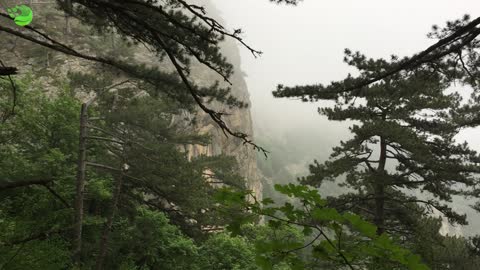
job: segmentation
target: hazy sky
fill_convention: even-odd
[[[251,95],[253,114],[256,125],[272,134],[280,134],[286,129],[314,125],[316,129],[321,129],[327,136],[345,129],[345,124],[328,123],[328,129],[325,129],[326,121],[321,119],[316,112],[317,104],[309,104],[283,99],[273,99],[271,92],[280,83],[287,85],[318,83],[326,83],[344,78],[352,70],[342,61],[344,48],[361,51],[370,57],[388,57],[392,54],[403,56],[410,55],[425,48],[435,42],[425,37],[433,24],[444,25],[445,21],[459,18],[465,14],[470,14],[475,17],[480,15],[480,0],[416,0],[396,1],[374,0],[305,0],[296,7],[272,4],[267,0],[212,0],[220,11],[229,28],[241,28],[245,32],[244,39],[255,48],[264,52],[262,57],[255,59],[246,49],[242,49],[242,69],[247,75],[247,81]],[[476,130],[461,136],[476,144],[476,148],[480,150],[480,132]]]
[[[323,83],[342,79],[352,70],[342,61],[344,48],[360,51],[370,57],[382,57],[387,58],[392,54],[407,56],[422,50],[435,42],[425,37],[433,24],[444,25],[446,21],[460,18],[465,14],[470,14],[475,18],[480,16],[480,0],[416,0],[396,1],[374,0],[306,0],[297,7],[271,4],[266,0],[212,0],[220,11],[228,26],[232,28],[241,28],[245,31],[244,38],[249,44],[265,53],[261,58],[254,59],[247,49],[241,49],[242,61],[242,69],[247,75],[247,82],[251,96],[254,123],[258,126],[256,132],[273,137],[281,137],[289,129],[299,132],[314,132],[313,149],[323,145],[326,150],[337,144],[339,140],[348,138],[347,123],[330,122],[315,113],[319,103],[311,104],[282,99],[274,99],[271,93],[278,83],[289,85]],[[480,151],[480,127],[462,132],[457,138],[462,141],[466,139],[475,150]],[[471,229],[480,226],[480,219],[471,220]],[[465,206],[460,206],[470,215],[474,214],[472,210]],[[458,205],[469,203],[459,201]],[[321,155],[313,154],[316,158]]]

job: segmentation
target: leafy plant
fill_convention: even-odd
[[[317,190],[301,185],[288,184],[290,185],[276,185],[275,189],[283,195],[296,199],[296,204],[287,202],[280,206],[273,206],[274,200],[267,198],[260,202],[256,201],[250,202],[243,200],[249,193],[236,192],[225,188],[218,192],[217,199],[227,207],[243,208],[248,213],[243,219],[239,218],[232,223],[229,230],[237,234],[241,233],[242,225],[251,221],[253,216],[262,216],[266,218],[268,227],[274,230],[286,225],[300,229],[306,238],[311,238],[306,243],[301,239],[287,238],[266,240],[256,245],[256,256],[258,264],[263,269],[272,269],[277,262],[285,262],[293,269],[304,269],[325,262],[333,266],[344,267],[351,269],[382,269],[369,267],[396,264],[412,270],[424,270],[429,269],[418,256],[396,243],[392,237],[385,233],[378,235],[376,226],[351,212],[339,213],[336,209],[327,207],[327,201],[320,196]],[[302,258],[296,250],[309,249],[311,254],[306,258]]]

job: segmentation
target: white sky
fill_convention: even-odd
[[[264,52],[262,57],[255,59],[246,49],[242,49],[242,69],[247,75],[247,82],[251,96],[254,121],[264,131],[278,135],[284,130],[303,126],[322,129],[326,133],[335,133],[345,129],[346,124],[328,123],[329,129],[325,129],[326,121],[320,118],[316,112],[317,104],[309,104],[283,99],[273,99],[271,92],[280,83],[291,86],[300,84],[323,83],[342,79],[352,70],[342,61],[344,48],[360,51],[370,57],[388,57],[392,54],[407,56],[422,50],[435,42],[425,37],[433,24],[444,25],[447,20],[454,20],[468,13],[475,17],[480,16],[480,0],[414,0],[397,1],[375,0],[305,0],[297,7],[273,4],[266,0],[212,0],[230,28],[243,28],[245,42]],[[461,139],[466,139],[475,144],[474,148],[480,150],[480,132],[476,130],[462,134]]]
[[[316,83],[328,83],[333,80],[340,80],[353,70],[343,63],[343,54],[344,48],[360,51],[370,57],[376,58],[381,57],[387,58],[392,54],[407,56],[422,50],[435,42],[425,37],[433,24],[444,25],[447,20],[455,20],[468,13],[475,18],[480,16],[480,0],[406,0],[402,1],[374,0],[306,0],[297,7],[271,4],[268,0],[212,0],[230,28],[242,28],[246,42],[265,53],[261,58],[254,59],[247,49],[241,49],[242,61],[242,70],[248,75],[246,79],[251,97],[253,116],[257,134],[280,138],[289,129],[299,132],[312,132],[317,140],[312,143],[312,149],[324,144],[323,150],[338,145],[338,141],[349,137],[347,128],[349,123],[329,122],[316,113],[319,103],[314,104],[302,103],[296,100],[274,99],[271,93],[279,83],[291,86]],[[461,133],[457,138],[461,141],[467,140],[474,149],[480,152],[480,128],[475,128]],[[470,215],[476,215],[466,206],[469,202],[457,202]],[[479,228],[480,219],[471,220],[470,229]]]

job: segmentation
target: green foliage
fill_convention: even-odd
[[[157,62],[169,61],[177,63],[181,68],[176,72],[188,76],[195,63],[200,63],[215,75],[219,74],[218,79],[229,79],[233,72],[233,67],[222,54],[220,50],[220,44],[228,34],[232,38],[239,39],[238,33],[227,33],[223,27],[219,28],[217,23],[209,25],[212,21],[208,19],[207,9],[198,7],[193,8],[184,1],[176,2],[167,1],[160,4],[143,1],[125,2],[119,3],[115,2],[101,3],[93,1],[84,1],[78,3],[71,9],[63,3],[59,3],[59,9],[68,13],[73,13],[77,18],[81,18],[81,24],[73,32],[82,32],[85,28],[90,27],[88,39],[84,34],[80,44],[89,44],[88,49],[103,57],[104,61],[99,61],[113,66],[151,85],[153,90],[159,95],[165,95],[180,103],[195,103],[193,96],[200,98],[205,98],[205,101],[217,100],[231,107],[243,107],[247,105],[232,96],[229,88],[217,82],[209,82],[209,87],[202,87],[191,79],[189,83],[191,87],[185,85],[177,74],[173,74],[167,69],[160,69],[156,67],[148,67],[133,57],[132,45],[142,45],[142,50],[145,46]],[[95,33],[92,39],[91,32]]]
[[[207,168],[215,175],[215,179],[240,190],[244,189],[245,185],[242,178],[238,176],[235,161],[227,156],[189,158],[181,148],[185,144],[205,144],[210,141],[207,137],[186,133],[180,125],[172,124],[173,114],[179,111],[166,102],[149,98],[132,96],[134,90],[124,88],[119,90],[122,98],[113,105],[112,93],[101,95],[89,109],[90,118],[99,119],[89,123],[92,127],[88,135],[124,142],[124,152],[118,152],[118,145],[109,141],[89,139],[87,157],[88,161],[118,169],[123,162],[114,154],[124,154],[129,166],[108,246],[109,252],[105,262],[106,269],[173,269],[202,269],[200,264],[222,260],[211,255],[208,261],[202,261],[198,254],[204,249],[212,249],[216,245],[213,239],[203,247],[201,242],[195,243],[192,236],[199,240],[209,238],[202,231],[205,225],[218,226],[225,224],[228,218],[218,214],[213,199],[214,187],[208,184],[204,174]],[[40,91],[26,86],[35,84],[29,78],[16,82],[18,88],[15,114],[0,125],[0,230],[0,269],[54,269],[71,268],[71,235],[73,215],[71,204],[74,198],[78,148],[80,103],[71,94],[76,88],[84,86],[98,89],[100,94],[111,82],[107,77],[97,80],[88,80],[86,75],[72,74],[70,85],[59,82],[56,95],[48,97]],[[112,212],[113,180],[116,175],[115,171],[95,170],[88,166],[84,211],[82,261],[81,269],[89,269],[94,267],[106,218]],[[242,268],[248,256],[241,263],[234,258],[239,249],[253,255],[253,246],[242,245],[242,240],[232,237],[226,240],[231,246],[231,264]],[[5,108],[9,108],[11,100],[6,97],[4,101]]]
[[[79,108],[79,104],[65,93],[61,93],[58,98],[51,101],[37,90],[24,93],[24,89],[20,83],[15,116],[0,126],[0,139],[2,151],[0,151],[2,167],[10,169],[0,171],[0,179],[8,179],[29,178],[33,176],[47,177],[53,177],[57,171],[64,171],[69,170],[67,163],[76,157],[71,155],[76,151],[77,129],[76,121]],[[35,106],[40,104],[44,106]]]
[[[356,214],[349,212],[340,213],[335,209],[326,206],[327,202],[319,195],[317,190],[309,188],[303,185],[275,185],[276,190],[282,194],[297,199],[299,207],[287,202],[280,206],[269,206],[274,203],[272,199],[266,199],[261,202],[248,203],[243,200],[247,193],[235,192],[230,192],[226,189],[220,191],[217,199],[221,200],[222,204],[229,206],[243,207],[251,211],[253,215],[259,215],[269,218],[267,224],[270,229],[274,231],[286,226],[299,229],[307,237],[311,238],[306,245],[302,238],[294,237],[288,237],[265,239],[256,244],[256,250],[257,262],[262,269],[273,269],[275,262],[283,262],[293,269],[302,269],[316,264],[318,260],[334,265],[358,269],[375,265],[386,265],[394,262],[412,270],[430,269],[421,260],[419,256],[413,254],[408,250],[395,243],[394,239],[386,234],[376,235],[377,227]],[[302,258],[297,251],[308,248],[312,251],[307,258]],[[237,226],[233,228],[237,233],[244,223],[248,223],[250,219],[246,218],[237,222]]]
[[[0,266],[4,269],[20,270],[29,269],[41,269],[50,270],[61,269],[69,266],[68,262],[70,258],[69,245],[65,240],[58,237],[53,237],[47,241],[34,241],[20,244],[14,248],[7,249],[5,248],[0,248],[2,253],[0,257]]]
[[[102,34],[85,43],[72,36],[68,43],[89,44],[77,52],[45,37],[44,41],[53,43],[52,48],[78,56],[86,52],[97,57],[82,56],[114,67],[143,81],[127,87],[112,86],[119,76],[102,67],[103,76],[71,73],[69,84],[61,80],[54,86],[61,89],[57,96],[48,97],[35,89],[27,90],[25,86],[33,82],[18,83],[18,92],[7,91],[0,99],[2,121],[0,131],[0,269],[90,269],[94,267],[100,239],[108,237],[103,231],[107,217],[114,217],[108,246],[107,269],[257,269],[254,261],[263,269],[301,269],[323,265],[379,269],[387,269],[395,262],[409,269],[428,269],[417,256],[399,246],[386,234],[377,235],[378,229],[355,213],[335,210],[315,191],[302,186],[276,186],[279,192],[299,201],[276,206],[272,199],[251,203],[245,200],[248,194],[232,159],[224,156],[191,158],[181,148],[186,145],[210,143],[208,138],[187,132],[174,119],[184,109],[191,109],[190,104],[218,100],[232,107],[246,105],[230,95],[230,90],[217,82],[204,88],[159,68],[133,63],[131,43],[146,45],[161,62],[168,58],[177,68],[177,74],[189,76],[194,58],[227,80],[233,72],[233,67],[220,52],[219,44],[227,35],[245,44],[239,36],[240,30],[229,33],[217,22],[209,18],[204,8],[181,1],[138,1],[124,3],[109,1],[78,1],[72,10],[62,1],[56,1],[60,9],[76,17]],[[427,181],[423,188],[444,201],[449,201],[452,192],[450,178],[464,168],[464,155],[477,155],[465,146],[451,147],[455,127],[448,123],[415,119],[408,111],[423,108],[445,110],[459,102],[455,96],[441,96],[442,81],[420,72],[413,76],[402,74],[394,79],[408,79],[399,83],[386,80],[358,94],[368,100],[367,105],[396,107],[390,117],[406,122],[418,129],[447,139],[433,141],[434,146],[425,146],[426,137],[405,129],[398,123],[372,123],[368,120],[377,115],[377,111],[362,107],[323,109],[322,113],[334,120],[356,119],[365,122],[351,129],[358,136],[336,149],[333,158],[366,149],[360,144],[374,141],[373,136],[380,136],[399,143],[416,163],[403,162],[398,171],[429,168],[422,176]],[[70,263],[71,224],[78,137],[79,103],[72,95],[78,89],[96,92],[98,99],[88,113],[98,119],[91,127],[87,154],[90,166],[96,165],[97,170],[88,169],[84,212],[82,265],[73,267]],[[350,156],[311,168],[321,181],[348,173],[346,183],[362,192],[364,183],[379,181],[378,175],[366,175],[351,168],[359,164]],[[388,65],[383,61],[368,61],[362,56],[349,54],[349,64],[357,66],[365,77],[382,72]],[[313,99],[344,99],[344,105],[357,98],[328,92],[316,93],[321,87],[307,88],[301,93]],[[49,66],[63,61],[51,55],[48,50],[34,49],[27,53],[48,68],[41,71],[47,76]],[[230,208],[219,216],[221,209],[212,198],[216,190],[206,181],[212,180],[230,188],[221,189],[215,197]],[[112,204],[114,180],[119,177],[119,170],[124,178],[118,205]],[[227,225],[235,234],[204,235],[202,229]],[[462,240],[446,238],[444,242],[452,248],[471,251],[471,247]],[[244,222],[256,222],[258,214],[268,217],[266,226],[254,229],[243,226]],[[434,201],[429,203],[460,223],[462,217]],[[459,176],[456,182],[471,186],[475,184],[468,173]],[[459,266],[439,250],[434,252],[445,257],[443,267]],[[402,87],[408,85],[400,93],[408,98],[387,92],[387,88]],[[46,11],[52,25],[62,21],[50,11]],[[220,115],[203,107],[218,123],[222,123]],[[334,88],[348,87],[352,82],[349,77],[344,84],[334,83]],[[296,4],[298,0],[270,0],[277,3]],[[86,34],[85,27],[74,27],[74,32]],[[8,82],[0,81],[1,90],[10,89]],[[269,168],[272,174],[282,166],[277,163]],[[290,94],[281,86],[277,96]],[[126,42],[120,42],[114,32],[121,34]],[[412,188],[405,183],[399,183],[400,188]],[[467,166],[470,172],[478,172],[477,168]],[[402,194],[394,193],[395,198],[405,199]],[[243,134],[233,133],[248,143]],[[254,55],[259,53],[247,46]],[[466,22],[457,22],[451,28]]]
[[[451,205],[454,194],[469,198],[474,194],[478,195],[479,163],[480,156],[465,143],[458,143],[455,138],[462,126],[462,114],[466,109],[461,107],[462,98],[458,92],[447,91],[451,81],[443,74],[424,66],[409,70],[402,70],[382,79],[358,88],[354,91],[343,91],[355,86],[358,82],[396,68],[402,62],[393,56],[390,60],[380,59],[370,59],[359,53],[346,50],[344,61],[361,73],[357,79],[350,75],[345,79],[325,86],[320,84],[304,86],[286,87],[280,85],[274,93],[275,97],[300,97],[303,101],[334,100],[335,106],[319,108],[318,112],[334,121],[357,121],[351,126],[352,138],[334,147],[330,159],[322,163],[315,161],[310,167],[310,175],[299,179],[301,183],[324,188],[327,181],[333,181],[345,190],[341,195],[327,198],[327,205],[343,214],[353,212],[376,225],[376,229],[365,226],[353,217],[349,217],[351,225],[362,234],[368,237],[388,232],[404,241],[404,247],[415,241],[410,235],[417,235],[421,219],[440,212],[452,224],[467,225],[466,215],[455,211]],[[419,261],[418,257],[408,256],[396,250],[389,259],[413,268]],[[384,267],[388,269],[395,265],[383,265],[376,260],[370,267]],[[380,239],[372,242],[380,247],[386,244]]]
[[[224,269],[235,270],[256,270],[258,269],[255,263],[255,257],[254,250],[251,244],[250,245],[244,237],[232,237],[225,233],[221,233],[212,236],[201,245],[200,256],[201,264],[200,269],[224,270]]]
[[[179,270],[188,269],[195,269],[195,262],[198,258],[198,248],[191,239],[183,235],[177,227],[170,224],[168,219],[165,214],[143,208],[138,208],[136,212],[133,220],[128,220],[120,219],[117,224],[118,228],[113,234],[114,248],[107,269],[116,269],[121,265],[127,265],[132,262],[139,269],[157,269],[161,267],[165,269]],[[115,254],[122,254],[121,258],[115,255]]]
[[[72,180],[75,170],[77,131],[77,124],[79,103],[65,93],[59,93],[58,97],[51,100],[35,89],[27,90],[26,86],[29,82],[27,77],[24,82],[17,82],[17,105],[15,109],[15,115],[0,125],[0,185],[18,185],[20,188],[0,190],[0,226],[2,233],[0,240],[0,265],[6,269],[59,269],[67,266],[69,261],[68,240],[58,235],[70,226],[71,210],[64,206],[73,195]],[[33,180],[44,180],[43,185],[31,186],[25,188],[21,187],[24,183]]]
[[[415,250],[425,261],[433,269],[443,270],[444,269],[459,269],[472,270],[480,268],[480,254],[476,252],[474,244],[472,241],[461,236],[441,235],[439,231],[441,227],[441,219],[437,218],[425,218],[419,217],[420,222],[419,223],[415,233],[410,241],[409,246],[411,250]]]

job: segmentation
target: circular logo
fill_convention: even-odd
[[[8,8],[7,11],[9,15],[14,21],[17,25],[21,26],[25,26],[31,23],[31,22],[33,18],[33,12],[31,8],[25,5],[19,5],[21,6],[16,6],[12,8]]]

